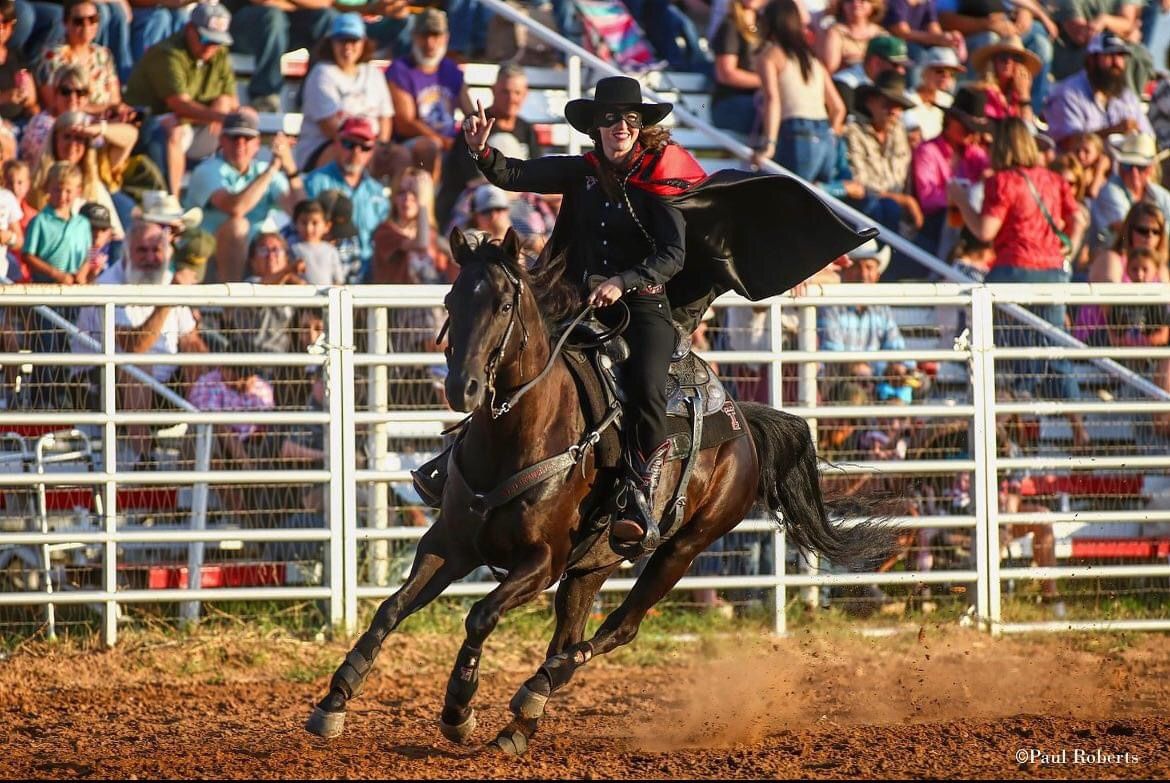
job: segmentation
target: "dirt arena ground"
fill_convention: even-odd
[[[872,640],[842,633],[803,632],[782,640],[756,635],[669,644],[640,641],[616,660],[596,659],[555,699],[527,757],[516,759],[443,741],[435,722],[457,639],[435,636],[403,635],[389,639],[365,692],[352,704],[344,736],[327,743],[302,731],[301,725],[347,647],[340,643],[302,642],[280,634],[203,634],[183,638],[128,635],[113,652],[27,644],[0,662],[0,778],[31,778],[786,778],[982,777],[987,778],[1170,778],[1170,636],[1056,636],[994,640],[974,632],[927,627],[916,633]],[[504,646],[492,639],[485,654],[478,698],[479,742],[486,742],[506,721],[505,703],[540,658],[538,644]]]

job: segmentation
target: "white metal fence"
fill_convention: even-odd
[[[408,569],[413,545],[431,519],[412,494],[408,471],[440,447],[439,430],[459,418],[442,404],[443,357],[431,343],[441,317],[442,287],[274,288],[240,285],[194,287],[0,288],[0,319],[9,338],[0,351],[5,382],[0,434],[0,627],[26,618],[56,626],[55,606],[97,613],[106,642],[116,640],[119,618],[144,605],[176,607],[189,620],[212,602],[313,602],[330,622],[354,630],[361,602],[389,595]],[[996,632],[1067,628],[1166,628],[1170,566],[1170,404],[1163,389],[1170,347],[1115,348],[1108,344],[1114,326],[1097,326],[1096,347],[1049,347],[1001,306],[1063,303],[1074,313],[1085,307],[1166,309],[1170,286],[993,286],[926,284],[830,287],[757,304],[725,296],[706,328],[707,355],[735,397],[765,401],[807,418],[831,462],[821,477],[829,493],[883,492],[899,500],[893,515],[906,532],[903,551],[873,574],[836,573],[831,564],[797,561],[769,521],[747,520],[679,584],[678,591],[715,589],[764,601],[781,633],[793,607],[878,609],[895,596],[912,612],[943,599]],[[129,354],[115,350],[115,308],[130,305],[190,307],[211,353]],[[902,350],[828,351],[818,347],[832,307],[889,308],[906,343]],[[268,410],[200,411],[186,399],[192,378],[228,367],[248,368],[233,377],[257,375],[274,391]],[[917,363],[913,380],[899,387],[857,373],[874,364]],[[84,307],[99,307],[103,328],[92,346],[70,326]],[[496,583],[485,572],[450,587],[448,595],[483,595]],[[624,592],[637,574],[633,568],[604,589]],[[256,348],[272,336],[288,338],[280,353]],[[73,348],[38,353],[54,334]],[[152,374],[162,364],[178,368],[165,383]],[[1079,385],[1072,396],[1060,381],[1071,372]],[[1075,417],[1089,437],[1076,438]]]

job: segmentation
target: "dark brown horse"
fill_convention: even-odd
[[[739,523],[758,501],[782,518],[791,540],[804,549],[817,551],[840,565],[877,563],[892,550],[893,535],[879,525],[865,524],[842,530],[830,524],[819,490],[816,455],[806,422],[762,405],[741,405],[750,434],[701,453],[689,482],[686,515],[676,532],[654,551],[631,591],[590,640],[584,641],[585,623],[598,590],[620,563],[603,536],[583,558],[569,565],[573,543],[587,512],[610,488],[593,467],[593,450],[579,448],[587,429],[574,381],[563,362],[554,360],[550,324],[556,322],[548,286],[536,286],[520,261],[520,243],[511,230],[502,243],[484,242],[472,248],[458,230],[451,237],[453,256],[462,270],[445,301],[450,317],[447,390],[451,407],[473,414],[453,457],[438,519],[421,539],[411,573],[400,589],[380,606],[373,621],[332,678],[329,693],[314,710],[305,728],[325,738],[341,733],[347,702],[359,693],[386,636],[404,619],[439,596],[447,586],[483,563],[507,574],[498,586],[472,607],[465,620],[466,636],[449,679],[440,724],[443,735],[455,742],[467,742],[476,726],[472,706],[483,644],[505,612],[527,603],[560,580],[555,599],[556,627],[544,662],[510,702],[514,717],[493,742],[504,752],[523,754],[550,698],[589,659],[633,641],[647,612],[671,590],[700,553]],[[484,496],[509,497],[496,491],[529,468],[547,460],[554,469],[493,509]],[[671,462],[664,471],[663,487],[672,487],[679,481],[681,463]],[[510,405],[497,405],[497,398],[509,394]]]

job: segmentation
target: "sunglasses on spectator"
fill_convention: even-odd
[[[343,148],[351,151],[357,149],[368,152],[373,150],[375,146],[373,142],[362,142],[352,139],[343,138],[341,141]]]
[[[1121,162],[1119,166],[1121,170],[1134,171],[1138,171],[1145,170],[1149,166],[1138,164],[1131,163],[1127,163]]]
[[[72,16],[69,21],[74,27],[81,27],[89,25],[97,25],[99,21],[99,16],[95,13],[94,15],[80,16]]]
[[[80,87],[75,88],[66,86],[59,86],[58,89],[59,94],[64,97],[71,97],[75,96],[82,97],[86,97],[89,93],[89,89]]]
[[[1021,64],[1025,62],[1025,58],[1021,55],[1017,53],[1005,52],[1000,52],[995,56],[995,60],[1004,62],[1008,61]]]
[[[601,115],[598,120],[598,126],[606,128],[614,127],[623,121],[632,129],[639,129],[643,127],[641,114],[630,110],[629,112],[607,112]]]
[[[1135,225],[1131,227],[1131,231],[1146,237],[1154,237],[1161,234],[1161,229],[1153,226],[1145,226]]]
[[[256,248],[256,254],[260,256],[274,256],[287,254],[284,248],[276,245],[271,246],[262,245]]]

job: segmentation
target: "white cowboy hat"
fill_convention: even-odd
[[[134,210],[134,216],[146,222],[179,227],[183,230],[190,230],[200,225],[203,221],[203,212],[201,208],[197,207],[184,211],[177,198],[172,194],[165,191],[149,190],[142,193],[141,207]]]
[[[1112,156],[1118,163],[1128,165],[1144,167],[1152,165],[1168,155],[1170,151],[1158,152],[1156,139],[1153,135],[1135,133],[1126,135],[1118,134],[1111,134],[1108,138]]]
[[[871,258],[877,260],[879,265],[879,275],[885,272],[891,260],[891,248],[889,245],[881,246],[876,240],[872,239],[847,253],[847,257],[854,261],[858,261]]]

